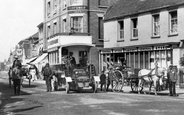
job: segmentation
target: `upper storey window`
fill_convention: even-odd
[[[108,4],[108,0],[98,0],[98,5],[101,6],[107,6]]]
[[[156,36],[160,36],[160,19],[159,14],[155,14],[157,15],[153,15],[153,37]]]
[[[137,18],[133,18],[132,20],[131,18],[132,26],[132,39],[138,39],[138,19]]]
[[[49,16],[51,12],[51,2],[49,2],[51,1],[47,2],[47,15]]]
[[[62,0],[62,6],[63,10],[65,10],[67,6],[66,0]]]
[[[170,18],[170,34],[177,34],[178,30],[177,29],[178,25],[178,21],[177,17],[178,19],[177,15],[177,11],[171,11],[173,12],[169,12]]]
[[[70,0],[70,5],[73,6],[79,5],[83,5],[83,0]]]
[[[79,32],[79,33],[83,32],[83,17],[81,16],[76,17],[78,16],[74,17],[71,17],[71,28],[73,28],[74,32]]]
[[[118,39],[119,40],[124,40],[124,21],[118,21],[118,32],[119,30],[118,34],[119,32]]]
[[[53,11],[54,14],[57,13],[57,0],[54,0],[53,3],[53,7],[54,13]]]

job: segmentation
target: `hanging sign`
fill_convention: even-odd
[[[17,48],[16,53],[18,56],[22,55],[23,51],[22,53],[22,49],[18,49]]]

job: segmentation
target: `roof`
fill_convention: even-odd
[[[119,0],[106,11],[104,18],[105,21],[121,18],[127,16],[133,15],[141,13],[155,10],[169,7],[174,6],[182,5],[184,4],[184,0]]]
[[[39,33],[37,31],[36,33],[29,37],[38,38],[39,37]]]

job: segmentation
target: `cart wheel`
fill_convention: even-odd
[[[138,87],[136,83],[132,83],[131,81],[131,88],[133,92],[138,92]]]
[[[131,86],[132,91],[134,92],[138,92],[138,83],[134,81],[131,80],[130,84]],[[141,87],[140,92],[143,90],[142,84]]]
[[[115,92],[118,92],[123,91],[124,81],[124,77],[121,71],[117,70],[113,73],[115,73],[115,80],[113,82],[113,89],[111,89]]]
[[[69,91],[69,84],[70,83],[66,82],[66,92],[68,95]]]
[[[113,85],[113,90],[114,92],[118,92],[123,91],[123,86],[122,82],[118,82],[114,81],[115,83]]]

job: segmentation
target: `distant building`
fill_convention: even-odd
[[[15,53],[17,50],[18,49],[22,51],[22,52],[23,53],[19,54],[19,58],[22,60],[23,64],[30,63],[28,62],[35,60],[38,55],[38,46],[39,48],[38,39],[39,39],[38,32],[34,34],[27,38],[22,40],[18,43],[19,47],[15,49]],[[17,55],[17,54],[18,53],[14,54]]]

